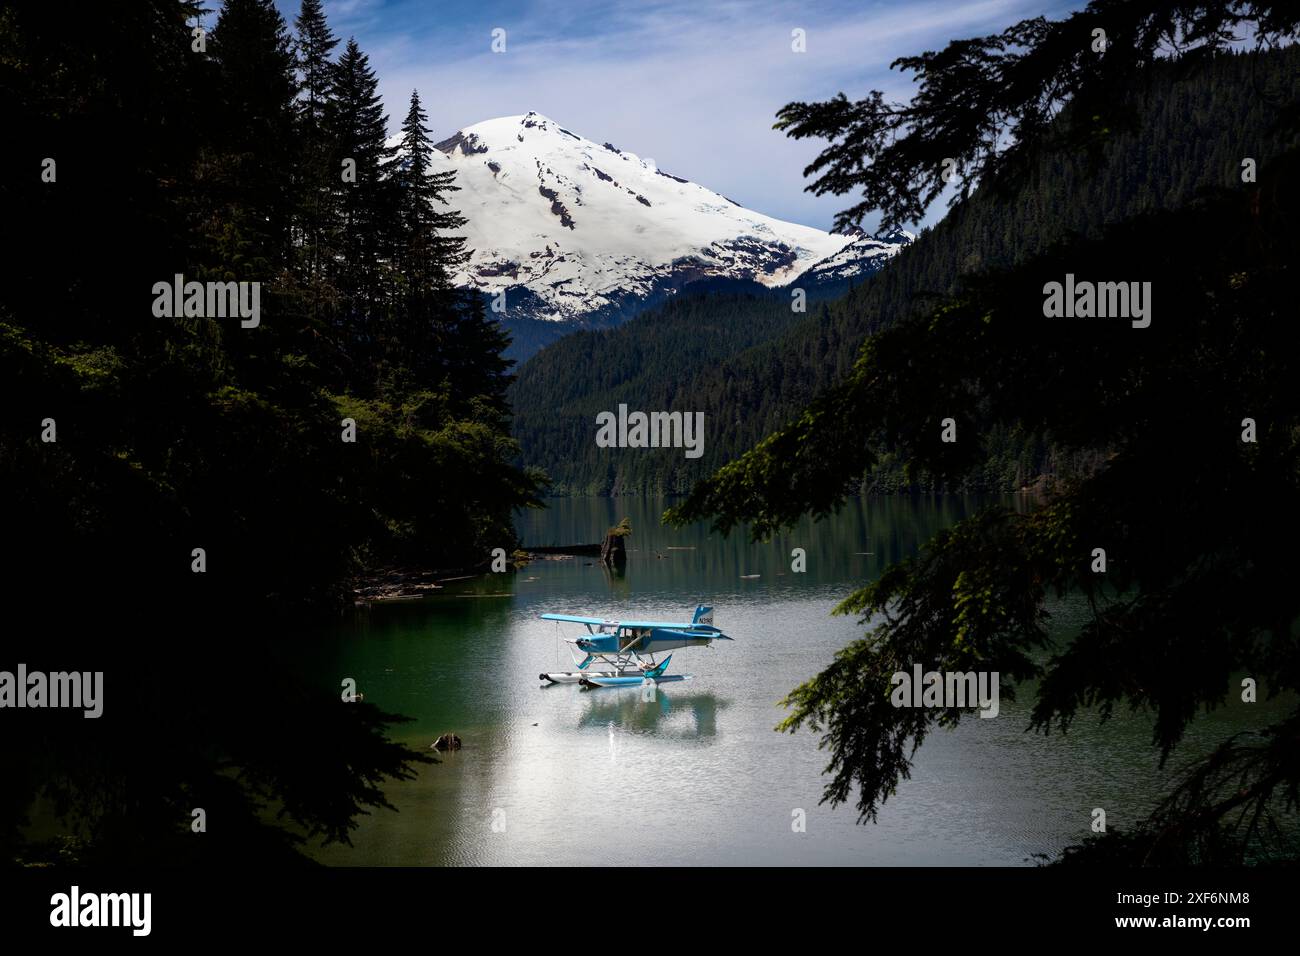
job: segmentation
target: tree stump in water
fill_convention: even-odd
[[[431,748],[440,751],[460,750],[462,745],[460,737],[453,733],[447,733],[440,736]]]
[[[601,561],[605,566],[623,568],[626,564],[626,552],[624,536],[608,533],[605,538],[601,548]]]

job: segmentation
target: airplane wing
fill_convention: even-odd
[[[707,638],[717,640],[734,640],[716,629],[709,631],[693,630],[677,630],[684,625],[677,625],[672,629],[660,628],[657,632],[658,637],[662,639],[669,639],[676,638],[680,639],[701,638]]]
[[[541,619],[555,621],[584,624],[598,625],[607,623],[605,619],[601,618],[547,613],[540,616]]]
[[[540,619],[563,622],[596,625],[614,624],[623,629],[675,630],[694,631],[694,636],[699,636],[700,632],[719,631],[715,626],[688,622],[669,622],[631,621],[549,613],[540,615]]]
[[[658,629],[687,630],[700,627],[687,622],[655,622],[633,621],[619,621],[620,628],[647,629]]]

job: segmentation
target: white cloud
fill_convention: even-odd
[[[358,36],[380,76],[385,102],[394,123],[401,118],[411,88],[419,88],[437,138],[484,119],[536,110],[591,139],[610,142],[654,159],[667,171],[697,181],[759,211],[823,228],[853,197],[814,197],[804,192],[803,169],[820,150],[817,142],[795,142],[771,128],[776,110],[793,99],[824,99],[842,90],[853,99],[876,87],[902,97],[909,91],[908,78],[887,69],[893,58],[943,46],[949,39],[994,32],[1022,18],[1043,12],[1044,0],[985,0],[976,3],[928,2],[860,5],[833,13],[793,4],[722,2],[625,3],[594,10],[546,0],[514,18],[486,13],[479,28],[462,20],[454,29],[432,26],[425,31],[396,34],[391,21],[383,38]],[[497,25],[507,30],[507,53],[490,53],[490,30]],[[807,30],[807,53],[790,50],[791,29]],[[354,6],[365,16],[367,0],[344,0],[333,7]]]

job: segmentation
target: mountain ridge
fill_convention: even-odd
[[[708,188],[662,170],[651,161],[611,144],[585,139],[540,113],[532,112],[471,124],[435,144],[434,170],[456,172],[458,210],[468,221],[464,229],[471,257],[452,280],[459,286],[476,290],[496,304],[494,311],[519,339],[511,357],[524,358],[547,340],[577,329],[616,325],[699,283],[723,283],[739,292],[834,283],[873,273],[915,238],[903,231],[887,239],[832,233],[759,214]]]
[[[1193,203],[1203,190],[1239,188],[1243,143],[1256,156],[1275,155],[1295,140],[1275,123],[1277,103],[1290,101],[1300,83],[1300,46],[1273,51],[1215,56],[1190,73],[1169,63],[1132,92],[1133,129],[1114,136],[1095,166],[1089,157],[1065,152],[1036,152],[1020,185],[1006,194],[980,189],[907,247],[890,266],[855,285],[848,294],[780,322],[768,303],[736,301],[688,303],[693,311],[681,321],[659,325],[660,314],[649,314],[610,332],[578,332],[520,366],[511,394],[522,461],[546,470],[553,480],[552,494],[680,494],[798,416],[811,399],[843,378],[853,365],[866,338],[959,291],[968,278],[1014,266],[1072,235],[1099,240],[1108,223]],[[1079,464],[1040,440],[992,429],[986,436],[986,462],[955,489],[906,475],[888,450],[861,489],[885,493],[907,491],[1014,491],[1046,474],[1064,475]],[[704,411],[709,427],[703,458],[691,461],[665,451],[612,451],[594,446],[592,415],[627,400],[636,407]],[[711,339],[734,325],[752,325],[755,333],[724,353]],[[574,367],[592,370],[574,377]],[[1276,91],[1267,99],[1258,89]]]

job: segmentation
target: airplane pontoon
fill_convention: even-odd
[[[656,661],[656,654],[685,647],[708,646],[715,640],[733,640],[712,624],[712,607],[699,605],[689,623],[631,620],[627,621],[558,614],[542,614],[541,619],[586,626],[586,635],[565,641],[584,655],[580,661],[574,653],[576,671],[541,673],[538,678],[554,683],[578,683],[588,687],[640,685],[646,682],[661,683],[690,679],[690,675],[668,675],[664,673],[671,659],[671,653],[661,662]]]

